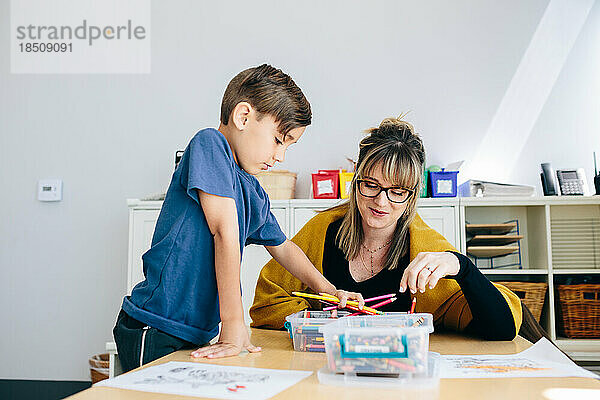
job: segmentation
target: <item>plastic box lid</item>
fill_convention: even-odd
[[[376,329],[391,328],[413,328],[423,330],[430,334],[434,331],[433,322],[433,315],[429,313],[412,313],[412,314],[401,312],[389,312],[384,315],[376,316],[357,316],[342,318],[336,321],[334,325],[330,324],[324,325],[318,329],[320,332],[325,333],[333,332],[338,333],[342,332],[349,328],[372,328]]]

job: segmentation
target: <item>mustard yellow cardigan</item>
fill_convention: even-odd
[[[257,282],[254,301],[249,313],[253,321],[251,326],[278,329],[282,328],[287,315],[309,308],[320,309],[320,304],[290,295],[294,291],[310,291],[306,285],[292,275],[272,258],[262,269]],[[434,289],[412,295],[417,297],[416,312],[424,312],[433,314],[435,326],[441,326],[457,331],[463,331],[473,318],[466,300],[457,282],[452,279],[441,279]],[[322,264],[326,231],[331,223],[344,216],[347,208],[337,208],[317,214],[291,240],[300,247],[319,271],[323,272]],[[410,260],[414,259],[418,253],[430,251],[457,251],[442,235],[426,225],[417,214],[409,227],[410,243]],[[517,336],[522,320],[521,300],[512,292],[504,286],[494,283],[510,307],[514,319]]]

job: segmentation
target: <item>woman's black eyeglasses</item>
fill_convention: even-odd
[[[358,179],[357,182],[359,193],[365,197],[374,198],[378,196],[384,190],[389,201],[395,203],[404,203],[409,199],[414,192],[414,189],[410,189],[397,186],[387,187],[385,188],[370,180],[362,179]]]

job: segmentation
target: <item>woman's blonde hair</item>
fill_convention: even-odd
[[[416,213],[416,204],[421,189],[425,158],[425,153],[422,141],[410,123],[397,118],[385,118],[377,128],[372,128],[366,131],[368,135],[360,143],[360,149],[354,177],[351,184],[348,203],[340,206],[348,208],[336,237],[337,245],[343,252],[347,260],[355,259],[359,254],[360,247],[364,239],[362,220],[357,203],[357,180],[369,175],[375,167],[381,168],[381,172],[386,180],[396,185],[412,190],[412,194],[407,201],[407,207],[397,223],[388,253],[384,268],[393,269],[398,266],[401,258],[408,252],[409,246],[408,228]]]

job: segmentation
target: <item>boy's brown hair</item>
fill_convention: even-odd
[[[285,136],[290,130],[310,125],[312,115],[310,105],[303,93],[290,76],[268,64],[264,64],[257,67],[250,68],[241,72],[232,79],[226,89],[222,100],[220,121],[223,125],[227,125],[231,114],[236,105],[241,102],[248,102],[259,114],[259,120],[264,113],[272,116],[278,124],[279,131]]]

